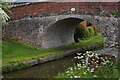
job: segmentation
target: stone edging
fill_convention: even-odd
[[[81,48],[77,48],[73,50],[70,50],[63,53],[52,55],[42,58],[38,59],[34,59],[27,61],[22,62],[21,64],[30,65],[26,67],[24,66],[23,68],[25,68],[39,64],[40,64],[51,61],[59,59],[67,56],[74,55],[75,55],[75,53],[79,52],[83,51],[81,52],[88,50],[97,49],[98,47],[102,47],[103,45],[103,43],[97,43],[93,45],[89,45]],[[20,69],[6,70],[3,69],[3,73],[6,73],[17,70],[22,69],[22,68],[18,68]],[[21,65],[18,63],[10,65],[9,66],[9,67]],[[8,66],[3,66],[3,68],[6,67]]]

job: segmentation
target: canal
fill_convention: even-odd
[[[72,56],[66,57],[58,60],[45,63],[34,66],[29,68],[16,71],[11,72],[9,73],[3,74],[3,78],[51,78],[58,75],[60,73],[64,72],[67,68],[75,65],[74,62],[74,55]]]

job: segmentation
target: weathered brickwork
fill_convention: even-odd
[[[118,3],[116,2],[100,2],[102,3],[98,2],[47,2],[45,3],[36,3],[28,5],[15,8],[12,8],[11,10],[12,14],[11,16],[10,14],[11,18],[16,18],[25,16],[30,15],[34,15],[48,13],[56,13],[67,12],[72,12],[70,11],[71,9],[72,8],[76,8],[76,13],[79,12],[94,12],[105,11],[103,10],[108,11],[110,11],[115,10],[113,11],[118,11]]]

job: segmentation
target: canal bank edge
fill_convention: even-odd
[[[89,45],[84,47],[73,49],[75,50],[70,50],[63,53],[56,54],[45,57],[38,59],[34,59],[26,61],[19,63],[13,63],[2,67],[2,73],[4,74],[5,73],[12,72],[13,71],[22,69],[34,66],[38,64],[40,64],[51,61],[63,58],[67,56],[75,55],[75,53],[80,52],[85,52],[87,50],[93,50],[103,48],[103,42],[101,43],[97,43],[93,45]]]

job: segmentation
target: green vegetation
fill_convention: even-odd
[[[9,8],[8,5],[11,3],[1,2],[0,0],[0,25],[2,25],[6,23],[6,22],[10,17],[6,14],[9,13],[10,15],[11,11],[10,13]]]
[[[116,15],[118,13],[115,11],[109,11],[109,13],[113,14],[111,15]]]
[[[76,65],[65,70],[66,71],[62,73],[57,76],[54,77],[56,78],[119,78],[120,76],[120,61],[114,62],[112,61],[114,61],[113,56],[110,57],[109,55],[109,57],[104,55],[98,54],[96,54],[91,51],[86,51],[86,53],[76,53],[79,55],[75,57],[74,58],[78,61],[75,63]]]
[[[98,68],[95,72],[94,74],[99,78],[120,78],[120,61],[117,62],[116,61],[113,65],[113,63],[109,63],[105,65],[103,65],[99,67]]]
[[[86,29],[86,33],[84,37],[85,40],[85,38],[89,38],[93,36],[94,36],[94,29],[91,27],[87,27]]]
[[[115,63],[111,65],[109,64],[111,63],[104,65],[103,65],[97,68],[97,70],[93,73],[87,70],[89,68],[85,66],[77,67],[71,67],[67,69],[66,70],[65,72],[60,74],[59,76],[55,76],[55,78],[119,78],[120,76],[120,60],[119,62],[118,60],[119,64],[117,63],[118,64]]]
[[[80,39],[86,39],[97,35],[98,31],[97,27],[92,25],[91,23],[87,22],[86,26],[87,24],[87,27],[85,27],[81,24],[80,24],[76,27],[74,35],[75,41],[75,42],[79,42]]]
[[[97,36],[89,38],[90,39],[82,40],[78,43],[73,44],[59,47],[55,48],[44,49],[40,49],[30,45],[23,43],[11,40],[5,39],[3,39],[2,48],[2,56],[3,66],[9,64],[15,63],[19,63],[23,61],[34,59],[36,59],[50,55],[62,53],[69,50],[75,49],[79,47],[83,47],[89,45],[93,45],[97,43],[103,43],[103,38],[101,34],[98,34]]]

